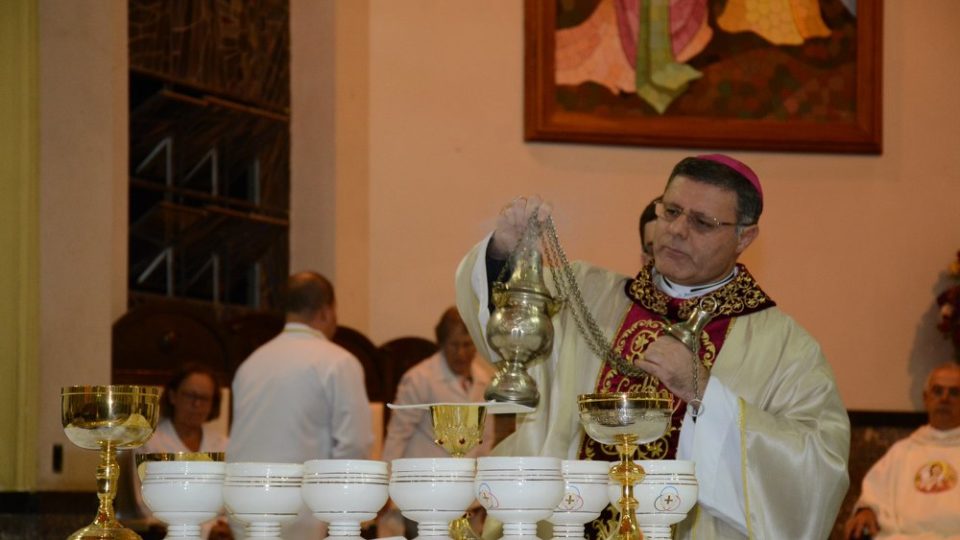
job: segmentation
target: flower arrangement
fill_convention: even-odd
[[[960,283],[957,283],[941,293],[937,298],[937,303],[940,308],[940,316],[937,328],[943,334],[945,338],[951,340],[954,347],[955,358],[960,362]],[[960,282],[960,251],[958,251],[955,260],[948,266],[948,271],[951,277]]]

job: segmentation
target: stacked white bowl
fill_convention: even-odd
[[[698,494],[698,483],[694,473],[694,462],[686,460],[642,460],[635,462],[644,469],[645,475],[642,481],[634,485],[634,497],[638,501],[637,520],[645,540],[671,540],[670,526],[683,520],[696,502]],[[621,486],[612,482],[608,485],[608,495],[615,505],[619,501]]]
[[[565,493],[549,520],[553,525],[553,535],[554,539],[569,538],[585,538],[584,525],[600,516],[601,512],[609,503],[608,487],[610,463],[603,461],[581,460],[564,460],[561,465],[565,488]]]
[[[144,502],[150,509],[156,518],[168,524],[167,538],[200,540],[201,524],[215,517],[223,506],[222,490],[225,474],[225,463],[212,461],[148,461],[144,463],[145,473],[141,486],[141,492]]]
[[[328,539],[360,539],[361,522],[375,518],[377,513],[388,500],[388,482],[387,463],[382,461],[364,460],[326,459],[307,461],[304,465],[304,474],[302,490],[302,498],[316,518],[329,524]]]
[[[474,458],[405,458],[392,461],[389,488],[389,495],[405,517],[418,523],[418,538],[427,539],[448,538],[449,523],[464,514],[474,499],[474,484],[476,464]]]
[[[481,457],[477,459],[477,472],[475,482],[475,496],[490,516],[502,522],[504,529],[503,539],[509,540],[536,535],[536,522],[550,518],[565,493],[560,459],[547,457],[499,457]]]
[[[226,476],[223,487],[223,499],[229,513],[239,521],[245,524],[247,537],[262,538],[280,538],[282,524],[295,519],[303,503],[301,496],[301,486],[303,474],[303,465],[290,463],[250,463],[238,462],[226,464]]]

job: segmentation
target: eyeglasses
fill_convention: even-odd
[[[686,215],[688,224],[691,229],[700,234],[707,234],[717,230],[721,227],[728,226],[738,226],[742,224],[734,222],[722,222],[715,218],[703,214],[699,212],[687,210],[680,206],[662,201],[658,201],[655,205],[655,212],[658,217],[666,222],[673,222],[682,215]]]
[[[932,385],[929,390],[930,394],[938,398],[941,398],[947,396],[951,398],[956,398],[960,397],[960,387],[954,386],[949,386],[947,387],[939,385]]]
[[[213,402],[213,397],[208,395],[200,394],[188,391],[178,391],[177,394],[184,399],[195,403],[204,404]]]

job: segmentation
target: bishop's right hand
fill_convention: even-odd
[[[488,254],[492,259],[505,260],[515,248],[523,234],[529,222],[530,216],[536,213],[539,221],[547,220],[551,213],[551,205],[543,201],[537,195],[529,197],[519,197],[514,199],[502,208],[496,222],[496,228],[488,249]]]

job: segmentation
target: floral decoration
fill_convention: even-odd
[[[956,257],[948,267],[948,273],[957,283],[942,292],[937,298],[937,303],[940,308],[940,315],[937,327],[944,337],[952,342],[956,359],[960,362],[960,251],[958,251]]]

